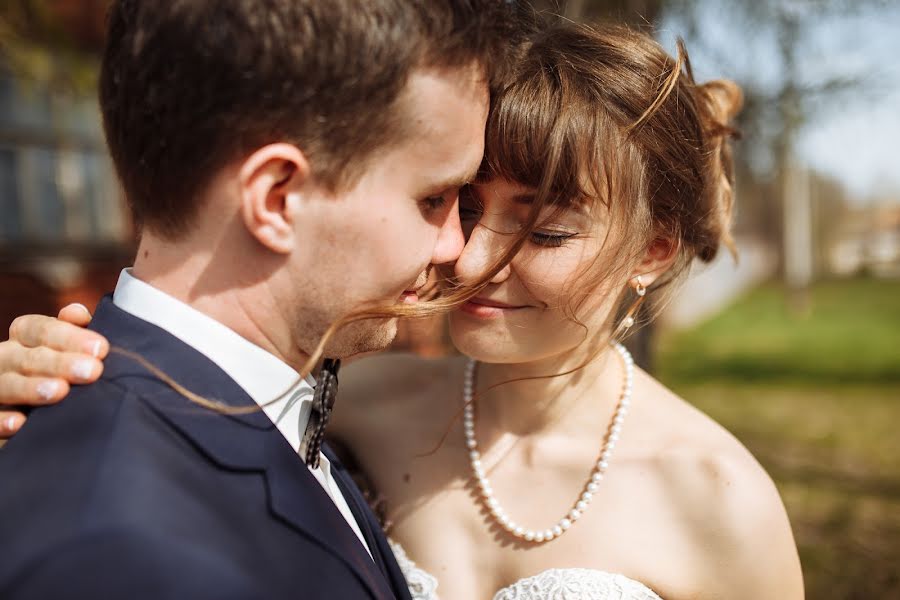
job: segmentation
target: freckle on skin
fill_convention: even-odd
[[[403,477],[404,484],[405,483],[409,483],[411,479],[411,477],[409,473],[405,473]]]
[[[149,251],[145,249],[143,257],[146,259],[149,255]]]

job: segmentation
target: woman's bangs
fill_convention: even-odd
[[[581,111],[570,105],[560,81],[542,70],[539,74],[504,90],[494,99],[487,125],[484,160],[478,178],[481,183],[498,177],[544,192],[548,195],[541,204],[567,206],[586,203],[595,193],[589,189],[594,184],[584,180],[585,167],[594,161],[593,137],[589,118],[580,118]]]

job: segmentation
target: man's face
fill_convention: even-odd
[[[482,160],[484,131],[490,97],[481,70],[473,67],[447,70],[417,70],[412,74],[397,109],[405,123],[406,133],[401,141],[382,150],[353,188],[336,196],[323,193],[309,201],[305,221],[296,223],[302,246],[290,259],[289,271],[296,298],[304,298],[303,306],[297,306],[294,313],[295,336],[301,350],[309,354],[329,325],[339,318],[362,307],[415,301],[414,291],[423,285],[431,265],[456,261],[464,244],[458,213],[458,193],[461,186],[473,178]],[[328,344],[326,355],[338,357],[385,348],[396,334],[396,319],[360,321],[341,329]]]

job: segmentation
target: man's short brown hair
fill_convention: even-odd
[[[100,83],[100,100],[108,145],[136,221],[171,239],[185,232],[199,209],[200,195],[212,176],[227,164],[270,142],[288,142],[299,146],[309,158],[314,178],[332,190],[354,183],[374,151],[395,139],[402,124],[394,106],[412,70],[419,67],[460,67],[480,62],[490,81],[498,77],[517,31],[509,1],[497,0],[116,0],[112,6]]]

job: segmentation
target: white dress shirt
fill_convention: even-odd
[[[300,378],[299,373],[275,356],[244,338],[226,326],[175,298],[134,277],[128,268],[121,272],[113,297],[113,303],[119,308],[168,332],[210,359],[247,392],[274,424],[294,451],[299,454],[300,442],[310,416],[315,383],[312,377]],[[347,503],[331,474],[330,462],[324,455],[320,455],[320,467],[309,470],[325,490],[371,556],[371,552]],[[276,403],[270,401],[283,395]],[[180,382],[189,388],[190,382]],[[284,392],[293,387],[289,395]]]

